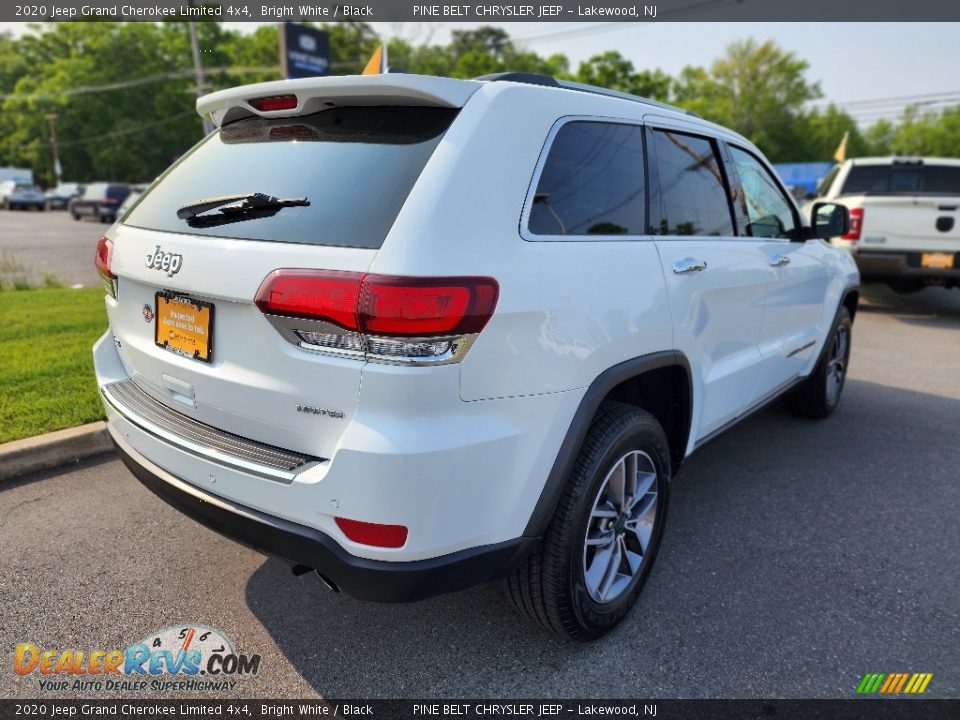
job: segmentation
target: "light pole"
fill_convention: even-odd
[[[196,22],[190,21],[188,25],[189,32],[192,50],[196,87],[196,97],[201,97],[206,91],[204,75],[196,26]],[[204,135],[207,135],[213,128],[206,118],[202,118],[202,126]],[[190,6],[194,5],[191,1]]]
[[[62,170],[58,152],[55,123],[58,116],[56,113],[50,113],[45,116],[49,123],[50,133],[50,142],[52,151],[54,172],[57,186],[61,183]]]

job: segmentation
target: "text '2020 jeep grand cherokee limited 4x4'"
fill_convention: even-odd
[[[577,638],[597,637],[622,619],[643,587],[663,533],[671,478],[686,455],[745,415],[783,393],[802,414],[825,417],[835,407],[843,385],[856,303],[857,272],[849,255],[820,241],[848,229],[844,208],[819,206],[809,227],[759,151],[742,137],[672,107],[538,76],[506,75],[467,81],[396,74],[287,81],[238,88],[202,97],[197,108],[219,128],[172,166],[98,244],[96,263],[105,281],[110,328],[93,350],[112,437],[129,468],[148,488],[193,518],[245,544],[318,572],[328,584],[363,599],[409,601],[502,577],[516,607],[555,632]]]

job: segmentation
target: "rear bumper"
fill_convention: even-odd
[[[194,520],[237,542],[268,555],[313,568],[344,592],[358,599],[383,602],[406,602],[419,600],[458,590],[503,576],[519,564],[535,547],[536,539],[522,538],[483,547],[473,548],[426,560],[394,562],[358,558],[348,553],[331,538],[318,530],[268,515],[206,492],[169,474],[142,456],[121,439],[115,437],[114,441],[121,459],[138,480],[160,498]]]
[[[863,281],[887,281],[901,279],[908,279],[928,282],[947,279],[960,281],[960,251],[954,255],[954,263],[952,268],[921,268],[922,252],[894,252],[858,251],[853,255]]]

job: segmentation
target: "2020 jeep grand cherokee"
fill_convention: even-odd
[[[622,619],[642,589],[662,536],[671,479],[687,454],[753,410],[783,393],[800,413],[823,417],[835,409],[843,384],[857,299],[857,271],[848,254],[819,240],[847,230],[844,208],[819,206],[811,229],[758,150],[737,134],[666,105],[543,77],[511,74],[469,81],[401,75],[312,79],[247,86],[202,97],[197,108],[220,128],[177,162],[99,242],[96,261],[105,282],[110,328],[93,349],[111,434],[128,467],[150,489],[187,514],[232,538],[319,573],[328,584],[365,600],[413,600],[502,577],[515,606],[551,630],[575,638],[597,637]]]

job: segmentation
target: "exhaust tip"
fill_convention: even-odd
[[[340,590],[338,586],[334,582],[324,575],[318,571],[315,571],[317,575],[325,586],[333,592],[339,594]]]

